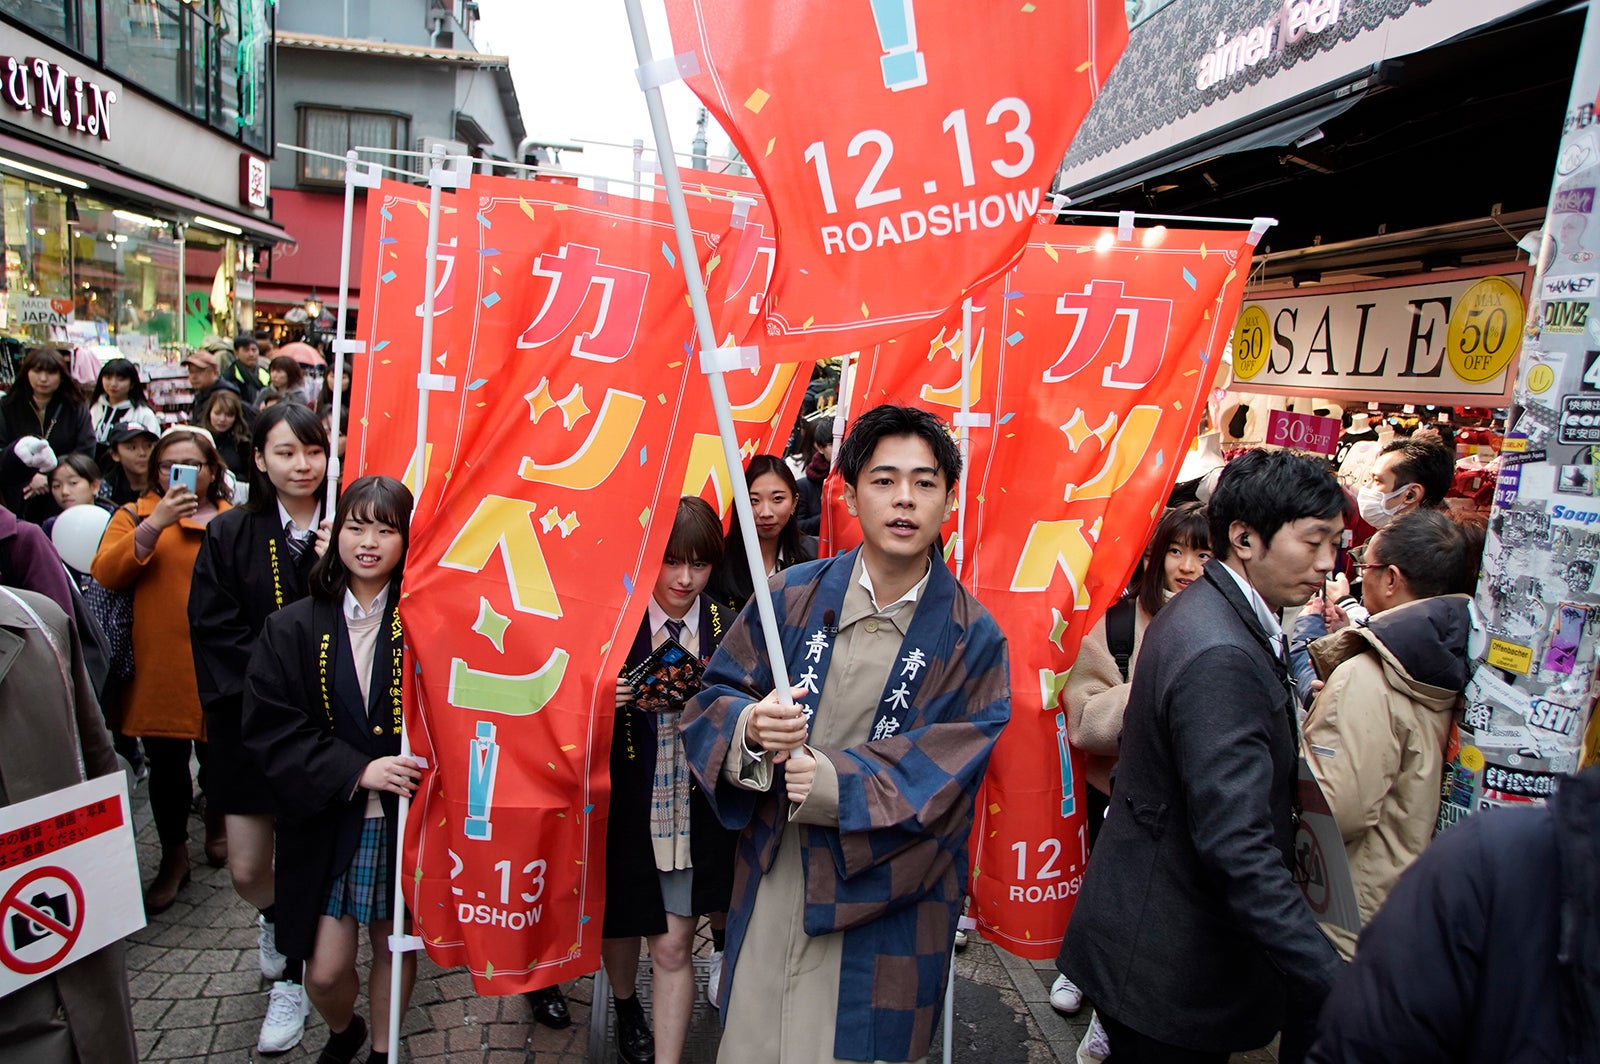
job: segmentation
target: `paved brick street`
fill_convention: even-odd
[[[313,1009],[302,1044],[286,1054],[265,1058],[254,1051],[269,988],[260,974],[252,910],[234,894],[226,869],[205,866],[201,844],[203,830],[198,817],[190,818],[194,878],[175,905],[131,939],[127,961],[141,1061],[315,1061],[327,1035]],[[617,1060],[613,1049],[589,1056],[593,976],[567,985],[574,1025],[563,1032],[532,1025],[522,997],[492,998],[476,996],[464,970],[441,969],[423,957],[415,995],[403,1028],[405,1062],[445,1061],[481,1064],[566,1064]],[[1088,1009],[1070,1020],[1054,1012],[1047,1001],[1054,966],[1020,960],[977,940],[958,956],[954,1060],[987,1064],[1054,1064],[1071,1061],[1088,1019]],[[701,999],[690,1039],[687,1064],[707,1064],[715,1058],[718,1025]],[[144,783],[134,795],[141,865],[147,880],[160,859]],[[1273,1055],[1264,1052],[1238,1056],[1235,1061],[1270,1064]],[[940,1060],[942,1042],[936,1039],[931,1061]],[[704,933],[697,952],[710,950]]]

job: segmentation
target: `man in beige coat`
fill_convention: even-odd
[[[1467,647],[1472,621],[1467,593],[1475,576],[1477,545],[1473,533],[1436,511],[1420,511],[1403,516],[1374,536],[1365,553],[1363,599],[1372,616],[1366,626],[1347,627],[1312,643],[1311,656],[1326,684],[1316,696],[1304,724],[1304,753],[1343,834],[1363,924],[1377,911],[1402,872],[1428,845],[1438,814],[1444,757],[1455,712],[1471,671]],[[1354,954],[1356,934],[1326,923],[1324,929],[1346,960]]]

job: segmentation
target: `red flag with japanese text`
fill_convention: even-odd
[[[434,400],[461,417],[450,466],[434,461],[429,478],[443,480],[438,511],[417,529],[408,561],[402,612],[419,671],[406,722],[414,747],[429,763],[407,824],[405,883],[418,931],[437,962],[467,966],[480,993],[507,994],[542,987],[592,971],[599,962],[614,679],[643,614],[684,478],[692,426],[679,413],[705,385],[684,349],[694,330],[666,207],[549,183],[477,177],[459,196],[460,302],[452,333],[454,391]]]
[[[1242,298],[1250,251],[1248,234],[1151,229],[1120,242],[1114,230],[1041,225],[1018,264],[975,302],[969,394],[969,453],[961,494],[967,552],[959,574],[1009,636],[1013,687],[1013,719],[999,741],[980,799],[973,844],[972,911],[984,935],[1017,955],[1043,960],[1055,956],[1086,866],[1084,788],[1078,756],[1067,745],[1062,688],[1082,637],[1121,593],[1156,523],[1203,409],[1205,396]],[[958,307],[911,351],[882,344],[857,365],[850,400],[850,416],[885,402],[911,403],[957,421],[962,320]],[[834,552],[853,545],[860,533],[839,502],[836,475],[829,479]],[[954,519],[943,530],[948,543],[958,532]]]
[[[699,70],[685,80],[727,132],[768,195],[779,241],[776,269],[765,299],[765,357],[808,361],[864,349],[929,321],[1005,270],[1023,247],[1061,158],[1128,38],[1122,0],[1080,0],[1018,5],[931,3],[926,0],[808,0],[804,3],[752,4],[744,0],[667,0],[674,47],[697,56]]]
[[[429,188],[386,179],[367,195],[365,274],[361,337],[366,351],[354,358],[349,408],[343,421],[347,445],[342,479],[345,483],[366,474],[385,474],[416,485],[411,465],[415,454],[424,299],[429,202]],[[433,372],[448,373],[452,327],[457,315],[456,297],[455,193],[443,191],[435,277]],[[430,401],[430,440],[451,439],[454,411],[451,403]],[[419,502],[421,512],[431,512],[436,502],[438,482],[430,481],[431,493]],[[448,467],[450,455],[439,455],[432,446],[428,461]]]
[[[984,936],[1019,956],[1044,960],[1056,955],[1087,863],[1084,783],[1078,757],[1069,750],[1062,689],[1084,634],[1122,593],[1171,491],[1184,453],[1197,431],[1206,395],[1242,299],[1252,246],[1249,233],[1150,228],[1119,241],[1114,230],[1042,226],[1004,282],[1004,295],[989,312],[999,384],[994,400],[995,449],[980,485],[966,582],[999,620],[1010,641],[1014,715],[996,748],[978,805],[971,910]]]
[[[718,345],[737,346],[758,319],[775,252],[770,216],[764,198],[754,180],[733,175],[685,172],[685,196],[697,228],[721,233],[711,238],[712,250],[706,261],[703,279]],[[724,375],[735,432],[744,461],[759,453],[782,454],[805,393],[808,378],[797,364],[765,360],[754,368],[728,370]],[[692,393],[705,399],[693,412],[703,420],[694,436],[684,494],[704,496],[726,521],[732,509],[731,478],[717,431],[708,388]]]

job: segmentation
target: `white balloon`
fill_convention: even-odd
[[[52,541],[63,561],[72,568],[85,573],[89,572],[104,533],[112,516],[98,505],[86,504],[73,507],[58,515],[52,530]]]

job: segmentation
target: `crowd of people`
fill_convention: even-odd
[[[1446,747],[1483,634],[1471,603],[1483,531],[1442,507],[1450,452],[1434,440],[1392,443],[1353,498],[1318,457],[1254,450],[1229,462],[1203,497],[1166,510],[1126,595],[1084,638],[1065,691],[1070,738],[1088,760],[1089,861],[1050,995],[1061,1012],[1095,1008],[1080,1060],[1217,1062],[1280,1037],[1280,1061],[1506,1060],[1515,1030],[1477,1008],[1489,968],[1526,962],[1486,910],[1515,903],[1520,942],[1549,943],[1522,1001],[1552,1059],[1567,1059],[1600,1030],[1600,876],[1594,772],[1570,782],[1548,810],[1476,821],[1434,844]],[[624,1062],[680,1062],[696,993],[691,956],[698,921],[709,921],[714,950],[710,996],[724,1014],[723,1061],[918,1061],[929,1055],[965,899],[975,796],[1012,705],[1006,641],[998,624],[945,566],[938,546],[963,463],[946,424],[922,409],[885,405],[858,414],[835,452],[830,420],[811,422],[800,462],[757,454],[746,468],[757,543],[698,498],[683,497],[615,692],[602,954]],[[312,1006],[329,1026],[321,1062],[387,1064],[396,801],[417,788],[422,766],[401,755],[399,590],[409,541],[411,492],[387,476],[354,480],[329,514],[327,419],[303,403],[298,365],[281,366],[242,336],[226,366],[206,348],[185,359],[196,400],[187,423],[163,428],[132,362],[107,362],[86,400],[61,351],[35,349],[0,407],[0,568],[74,635],[116,750],[145,773],[161,856],[143,896],[149,914],[173,906],[191,880],[190,814],[203,794],[204,855],[255,911],[261,972],[270,981],[258,1050],[275,1054],[299,1044]],[[1364,933],[1318,920],[1295,880],[1302,760],[1339,825]],[[768,579],[786,661],[808,663],[807,680],[779,690],[753,607],[752,552]],[[859,549],[818,560],[816,535],[830,469],[862,534]],[[97,548],[76,567],[56,555],[48,528],[80,506],[110,513]],[[1519,853],[1550,882],[1534,885],[1483,868],[1485,845]],[[560,987],[529,994],[536,1022],[571,1024]],[[653,969],[649,1016],[636,993],[642,949]],[[357,955],[363,926],[372,950],[364,1011]],[[115,1030],[93,1060],[133,1059]],[[106,772],[109,754],[85,738],[85,767]],[[1358,514],[1377,530],[1362,544],[1343,535]],[[10,1019],[0,1028],[22,1039],[49,1033]],[[415,954],[404,954],[402,1010],[415,976]]]

